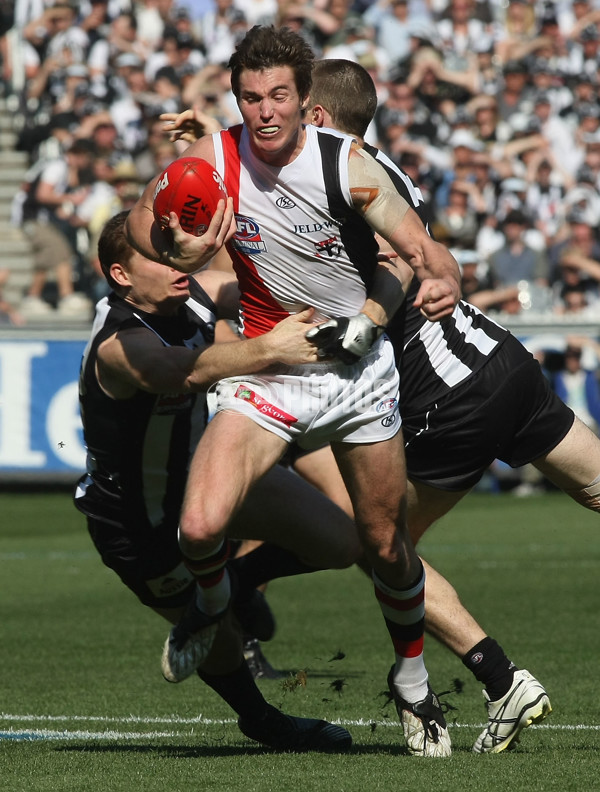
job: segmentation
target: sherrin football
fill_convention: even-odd
[[[156,185],[153,200],[153,211],[156,222],[164,229],[168,227],[169,212],[175,212],[184,231],[197,236],[205,233],[215,211],[219,200],[227,197],[224,184],[220,176],[211,164],[204,159],[192,157],[185,157],[174,160],[161,174]]]

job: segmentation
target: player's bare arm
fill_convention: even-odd
[[[102,343],[98,351],[98,381],[109,396],[116,399],[130,398],[138,389],[153,393],[182,393],[206,390],[211,384],[225,377],[254,373],[275,364],[295,365],[318,362],[316,347],[306,337],[307,328],[312,326],[313,309],[307,309],[281,321],[270,331],[259,337],[211,345],[198,350],[192,350],[182,347],[165,347],[155,334],[144,327],[120,331]]]
[[[185,273],[197,272],[219,251],[235,231],[235,221],[232,200],[220,201],[216,209],[206,232],[201,237],[184,232],[175,213],[170,214],[168,231],[163,231],[155,220],[153,213],[153,199],[158,179],[158,175],[146,187],[142,195],[130,212],[125,225],[128,240],[133,247],[146,257],[165,264]],[[202,157],[214,166],[214,154],[211,137],[207,136],[202,138],[187,149],[186,156]]]
[[[218,269],[214,269],[210,266],[205,268],[193,276],[211,298],[217,307],[217,315],[219,319],[226,319],[237,320],[239,316],[239,299],[240,295],[238,282],[233,270],[226,272]]]
[[[386,172],[375,160],[357,146],[352,147],[349,162],[349,173],[350,189],[355,208],[362,214],[373,229],[385,239],[421,280],[434,279],[444,281],[447,285],[445,289],[438,283],[435,288],[427,286],[419,292],[419,306],[431,318],[439,319],[451,314],[454,307],[460,298],[460,275],[457,264],[448,250],[430,237],[418,215],[398,193]]]

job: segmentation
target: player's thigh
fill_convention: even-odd
[[[298,456],[293,465],[294,470],[307,481],[326,495],[349,515],[353,516],[352,506],[350,498],[337,464],[330,445]]]
[[[407,483],[407,519],[409,531],[414,544],[416,545],[422,536],[429,527],[453,508],[469,491],[468,489],[457,491],[447,491],[431,487],[416,481],[409,479]]]
[[[216,526],[224,526],[241,505],[252,485],[279,460],[286,447],[286,441],[239,413],[223,411],[217,413],[209,423],[194,453],[189,472],[182,517],[182,521],[201,521],[207,531]]]
[[[263,476],[254,486],[228,529],[228,534],[236,538],[264,540],[290,550],[312,566],[324,568],[344,568],[355,562],[360,553],[358,535],[353,521],[324,494],[293,472],[277,465]]]
[[[557,486],[564,490],[588,487],[600,474],[600,439],[579,419],[575,418],[573,425],[561,442],[545,456],[535,460],[533,464],[551,481]]]
[[[399,524],[403,521],[406,495],[406,470],[403,445],[402,432],[398,431],[395,436],[385,441],[365,444],[333,443],[332,449],[352,501],[357,525],[364,526],[383,524],[389,521]]]

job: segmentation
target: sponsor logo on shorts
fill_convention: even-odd
[[[389,398],[379,402],[376,407],[376,411],[380,413],[386,411],[394,409],[397,405],[397,398]]]
[[[388,428],[394,425],[397,419],[397,414],[395,413],[391,413],[393,414],[387,416],[382,419],[381,423],[383,427]]]
[[[276,200],[276,205],[278,208],[287,209],[293,208],[297,205],[295,202],[286,196],[281,196]]]
[[[235,398],[239,398],[252,404],[258,411],[267,416],[288,426],[298,421],[297,418],[288,414],[282,410],[268,402],[263,397],[256,393],[245,385],[239,385],[235,394]]]
[[[258,253],[266,251],[266,245],[262,239],[259,225],[251,218],[239,215],[236,215],[236,221],[237,229],[232,239],[232,244],[240,251],[247,254]]]

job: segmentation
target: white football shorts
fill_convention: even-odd
[[[398,404],[399,376],[396,369],[392,345],[386,337],[382,337],[365,357],[355,364],[347,365],[337,361],[311,365],[277,367],[277,371],[255,375],[226,378],[213,385],[207,396],[210,417],[219,411],[234,411],[245,415],[268,430],[288,441],[296,440],[301,447],[308,449],[317,448],[327,442],[370,443],[389,439],[397,433],[401,423]]]

